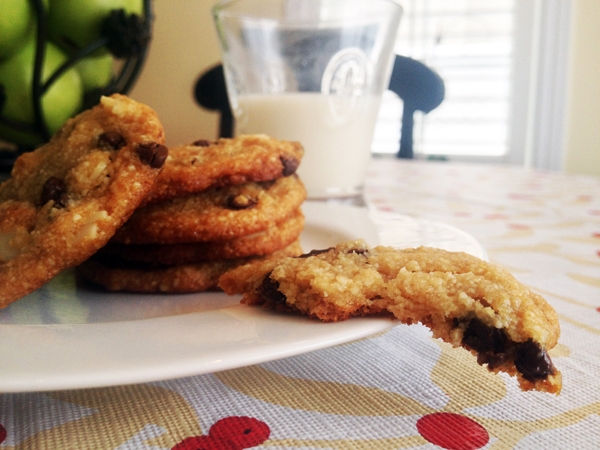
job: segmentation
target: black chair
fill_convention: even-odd
[[[445,90],[443,79],[435,72],[415,59],[397,55],[395,59],[390,81],[389,89],[397,94],[403,101],[400,148],[397,154],[398,158],[413,158],[413,141],[414,113],[418,111],[429,112],[438,106],[444,100]],[[224,75],[222,65],[218,64],[200,75],[195,87],[195,99],[200,106],[220,113],[219,137],[233,137],[234,120],[227,95]]]
[[[401,130],[400,148],[397,154],[397,158],[413,158],[413,143],[414,113],[419,110],[427,114],[441,104],[445,95],[445,87],[442,78],[434,71],[422,63],[414,59],[397,55],[395,60],[390,82],[389,89],[397,94],[403,101],[403,108]]]
[[[222,65],[218,64],[205,72],[200,76],[195,85],[194,94],[196,102],[201,106],[209,110],[218,111],[220,114],[219,137],[223,137],[227,138],[233,136],[234,120],[227,94],[224,73]]]

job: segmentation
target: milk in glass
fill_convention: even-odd
[[[299,177],[306,183],[309,198],[356,195],[361,191],[367,165],[370,158],[371,142],[382,96],[345,96],[315,92],[297,92],[295,93],[241,95],[238,99],[236,111],[236,134],[266,134],[277,139],[299,141],[305,149],[305,154],[298,170]]]

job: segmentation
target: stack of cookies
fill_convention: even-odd
[[[304,152],[299,143],[276,140],[264,135],[249,135],[231,139],[222,139],[212,142],[202,140],[190,145],[171,148],[163,170],[143,204],[117,232],[105,247],[79,267],[79,271],[86,279],[114,291],[183,293],[215,289],[220,275],[233,268],[251,261],[281,255],[298,255],[302,253],[298,239],[305,223],[300,207],[306,196],[305,188],[295,173]]]

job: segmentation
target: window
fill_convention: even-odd
[[[396,49],[397,53],[417,59],[437,71],[445,81],[446,95],[442,104],[427,115],[417,112],[415,116],[414,145],[416,155],[422,157],[442,156],[451,159],[517,163],[548,168],[559,168],[564,117],[561,113],[549,114],[548,107],[564,110],[566,53],[568,33],[569,2],[557,0],[458,0],[450,2],[443,0],[398,0],[404,9]],[[401,100],[389,91],[384,99],[372,149],[374,153],[395,153],[398,147]],[[554,147],[544,137],[543,129],[553,131]]]

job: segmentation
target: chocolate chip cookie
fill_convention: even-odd
[[[306,192],[302,183],[295,174],[266,182],[253,182],[235,186],[210,188],[199,193],[167,200],[140,208],[133,214],[127,223],[116,232],[112,242],[128,244],[171,244],[234,239],[263,231],[286,218],[296,211],[306,197]]]
[[[232,139],[224,138],[214,141],[200,140],[190,145],[172,147],[164,169],[144,203],[153,203],[162,200],[199,192],[212,187],[237,185],[250,182],[267,181],[294,174],[303,155],[303,149],[300,143],[277,140],[265,135],[244,135]]]
[[[110,97],[103,97],[97,106],[68,121],[47,144],[32,152],[23,154],[16,160],[10,178],[0,185],[0,295],[1,308],[40,287],[64,269],[74,266],[86,259],[104,245],[133,212],[150,190],[168,155],[162,126],[153,110],[122,95],[116,94]]]
[[[556,312],[544,299],[521,284],[509,272],[469,255],[425,247],[401,250],[381,246],[370,249],[364,241],[353,241],[320,251],[315,251],[296,258],[287,258],[242,266],[223,275],[218,284],[228,294],[244,293],[243,302],[249,304],[263,304],[272,308],[304,314],[325,321],[339,321],[355,316],[377,313],[389,313],[405,324],[421,323],[433,330],[433,335],[455,346],[462,346],[476,355],[477,361],[495,372],[502,371],[516,376],[522,389],[559,393],[562,385],[561,374],[554,366],[547,352],[556,345],[560,330]]]
[[[289,217],[262,231],[235,239],[181,244],[160,244],[134,245],[110,243],[100,250],[102,254],[135,263],[174,265],[187,264],[225,259],[237,259],[252,256],[265,256],[289,245],[298,239],[304,227],[304,216],[299,208]]]
[[[299,255],[302,251],[299,242],[297,241],[288,246],[267,256],[219,260],[169,266],[164,266],[153,264],[138,264],[124,261],[113,257],[105,258],[100,254],[95,255],[77,267],[78,273],[91,282],[111,291],[123,291],[143,293],[166,293],[170,294],[200,292],[211,290],[217,290],[217,283],[220,276],[229,270],[252,261],[278,257]]]

